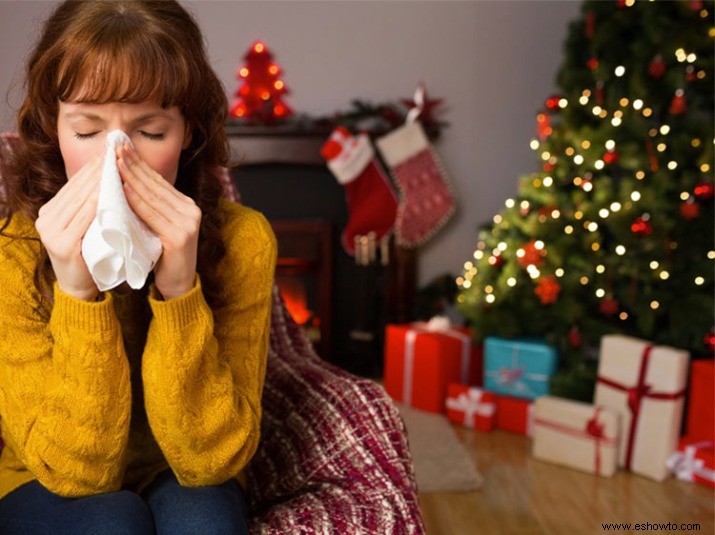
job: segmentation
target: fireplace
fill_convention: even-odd
[[[242,163],[232,173],[243,203],[263,213],[271,224],[278,242],[276,281],[282,296],[297,323],[302,325],[321,357],[351,372],[366,376],[381,375],[384,324],[412,320],[412,305],[416,279],[414,251],[397,247],[392,239],[384,243],[380,254],[368,265],[360,265],[344,251],[339,236],[348,219],[344,188],[338,184],[318,153],[329,132],[305,134],[294,129],[227,126],[233,159]]]

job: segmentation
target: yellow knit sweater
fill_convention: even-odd
[[[226,253],[218,268],[225,305],[212,313],[203,296],[199,276],[189,294],[163,302],[154,288],[122,294],[117,290],[104,293],[100,302],[87,302],[68,296],[54,284],[54,306],[43,305],[33,283],[33,271],[40,253],[39,241],[0,237],[0,404],[1,434],[6,444],[0,457],[0,499],[27,481],[37,480],[49,490],[63,497],[79,497],[127,489],[140,493],[160,472],[171,467],[181,485],[189,487],[220,484],[233,477],[245,486],[243,470],[258,446],[261,414],[261,399],[268,353],[271,298],[277,250],[274,233],[261,213],[223,199],[220,204]],[[5,234],[38,237],[32,221],[25,216],[15,215]]]

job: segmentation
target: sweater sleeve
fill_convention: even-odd
[[[46,489],[62,497],[79,497],[119,490],[124,473],[131,411],[131,392],[129,368],[124,351],[121,333],[113,308],[111,295],[106,294],[100,302],[84,302],[64,293],[54,284],[54,305],[51,312],[42,307],[32,279],[32,269],[3,252],[0,256],[0,409],[7,434],[6,441],[24,465]]]
[[[198,275],[194,288],[186,295],[166,301],[160,301],[154,287],[149,299],[154,315],[150,326],[142,363],[145,403],[148,420],[157,441],[180,484],[189,487],[220,484],[237,475],[254,455],[259,441],[262,392],[268,352],[272,291],[277,252],[275,238],[267,221],[258,212],[251,212],[226,233],[227,253],[220,265],[224,305],[213,314],[204,298]]]

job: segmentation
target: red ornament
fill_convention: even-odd
[[[230,111],[231,116],[251,122],[269,124],[281,119],[285,119],[293,114],[292,109],[281,100],[282,95],[290,93],[283,81],[279,79],[278,75],[281,71],[280,67],[271,60],[273,56],[262,41],[255,41],[244,58],[247,63],[238,71],[238,78],[244,80],[243,84],[235,94],[236,100]]]
[[[574,325],[571,328],[567,336],[567,339],[570,346],[576,348],[580,347],[582,343],[582,339],[580,331],[578,327]]]
[[[592,190],[592,188],[590,188],[586,185],[592,185],[592,181],[588,179],[583,179],[581,182],[580,187],[586,191]]]
[[[599,60],[595,57],[593,57],[588,60],[586,64],[588,69],[592,71],[596,70],[597,69],[599,65]]]
[[[708,201],[712,199],[715,194],[715,189],[713,184],[705,181],[701,181],[695,186],[694,190],[694,194],[699,200],[704,201]]]
[[[539,137],[543,142],[546,138],[553,133],[553,129],[551,125],[551,119],[549,114],[543,113],[539,113],[537,116],[537,133]]]
[[[685,97],[682,90],[678,90],[672,100],[669,110],[670,114],[675,115],[679,115],[684,113],[687,109],[687,105]]]
[[[534,290],[542,304],[550,304],[557,301],[560,290],[560,286],[553,275],[541,278],[538,285]]]
[[[605,163],[607,164],[611,164],[616,162],[619,161],[619,154],[615,151],[612,151],[605,153],[602,158]]]
[[[686,80],[690,82],[697,80],[697,76],[696,75],[695,70],[692,65],[689,65],[686,69]]]
[[[557,110],[560,108],[559,103],[563,96],[559,95],[551,95],[546,101],[546,105],[547,109],[552,110]]]
[[[709,353],[714,353],[715,351],[715,333],[711,332],[707,333],[703,338],[703,342],[706,348]]]
[[[665,74],[666,68],[665,64],[660,55],[657,55],[649,64],[648,71],[651,77],[658,79],[662,77]]]
[[[554,170],[555,168],[555,164],[547,162],[545,162],[542,167],[543,171],[548,172],[550,172]]]
[[[636,235],[641,237],[645,237],[649,235],[653,232],[652,224],[647,220],[641,217],[639,217],[632,223],[631,227],[631,231]]]
[[[617,0],[616,4],[618,8],[622,8],[626,7],[626,0]]]
[[[522,267],[526,267],[529,265],[541,266],[544,262],[544,258],[547,252],[543,249],[538,249],[535,244],[535,241],[531,241],[520,248],[525,253],[521,256],[517,255],[517,261]]]
[[[503,257],[494,255],[491,255],[488,259],[488,264],[496,268],[500,268],[503,265],[504,261]]]
[[[599,310],[603,315],[611,316],[617,314],[619,310],[619,304],[617,300],[612,298],[607,298],[602,300],[599,306]]]
[[[691,201],[682,202],[680,206],[680,212],[682,217],[687,220],[691,220],[697,218],[700,212],[700,205],[690,200]]]
[[[691,10],[696,11],[700,11],[703,7],[703,5],[702,0],[691,0],[690,2],[690,6]]]

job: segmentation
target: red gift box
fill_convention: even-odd
[[[495,395],[496,399],[496,426],[497,428],[524,435],[531,436],[533,423],[534,402],[530,400],[498,395]]]
[[[448,385],[448,395],[446,403],[447,418],[454,423],[481,431],[489,431],[493,429],[496,417],[495,395],[482,389],[455,383]]]
[[[470,329],[462,327],[449,327],[448,322],[437,322],[435,317],[429,324],[423,322],[387,326],[385,340],[384,375],[384,386],[388,394],[397,401],[415,408],[435,413],[444,413],[447,388],[450,383],[461,383],[471,385],[481,384],[480,376],[483,368],[482,348],[472,343],[472,333]]]
[[[714,488],[715,488],[715,442],[711,441],[701,441],[687,436],[680,439],[677,453],[673,453],[667,460],[667,465],[679,480],[690,481]]]
[[[686,435],[693,440],[708,441],[715,441],[715,360],[694,360],[691,365],[690,382],[688,401],[687,430]]]

